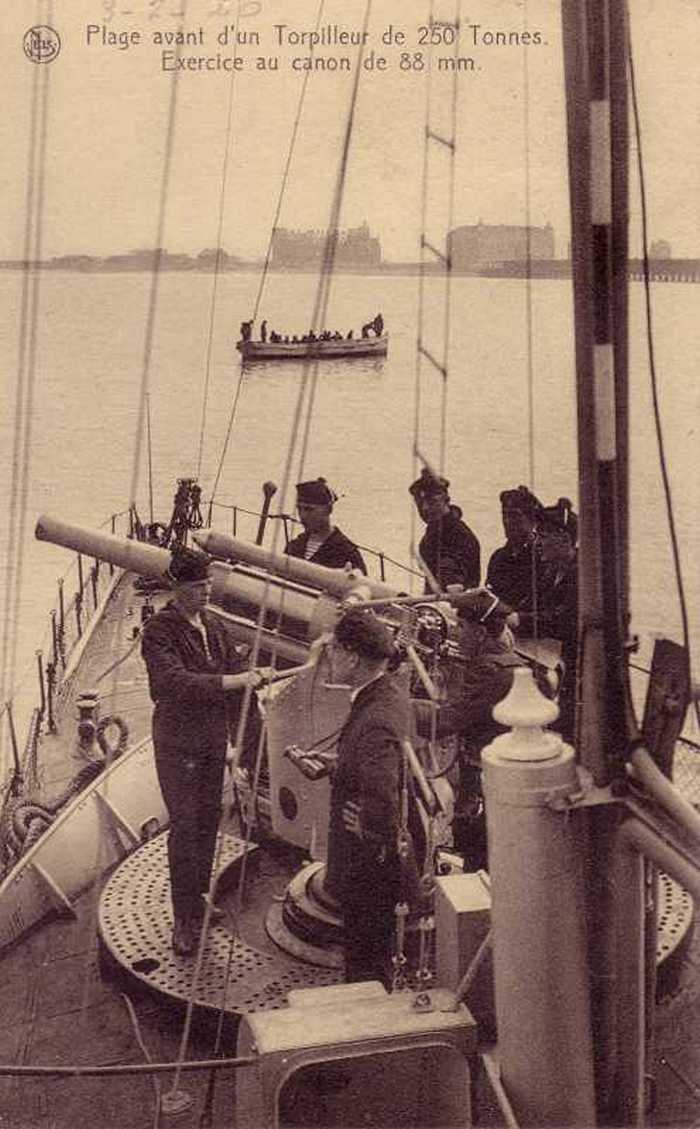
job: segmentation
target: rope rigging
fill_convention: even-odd
[[[164,152],[157,216],[156,232],[151,269],[151,284],[149,294],[143,347],[142,366],[137,415],[129,501],[130,507],[135,507],[139,483],[144,427],[146,421],[151,371],[151,363],[159,295],[166,215],[174,144],[180,68],[176,65],[182,53],[182,44],[178,44],[175,49],[176,66],[171,80]],[[182,0],[180,15],[184,26],[187,15],[187,0]]]
[[[646,334],[649,365],[649,377],[653,408],[653,415],[662,483],[682,628],[683,642],[686,654],[688,687],[692,684],[689,620],[676,523],[661,417],[652,314],[649,261],[648,215],[642,146],[642,133],[637,94],[633,49],[628,17],[626,23],[629,78],[636,146],[638,183],[640,195],[640,210]],[[693,703],[697,721],[700,725],[700,703],[696,698]]]
[[[223,251],[222,240],[230,156],[230,147],[232,132],[236,66],[236,60],[238,56],[238,41],[236,37],[233,48],[233,63],[229,86],[224,148],[219,194],[216,242],[216,255],[210,306],[205,367],[205,377],[200,426],[196,477],[201,477],[205,427],[210,384],[214,323],[217,304],[218,288]],[[239,1],[237,12],[236,25],[240,23],[242,7]]]
[[[40,272],[35,265],[41,260],[43,241],[46,153],[50,67],[33,67],[32,77],[23,253],[24,264],[20,305],[18,362],[15,384],[15,426],[13,440],[9,509],[8,551],[3,624],[2,656],[0,666],[0,700],[5,701],[15,678],[20,617],[19,606],[24,577],[24,549],[30,475],[34,393],[36,380],[37,344],[40,292]],[[51,23],[53,9],[50,2],[46,9],[46,22]]]
[[[253,321],[257,316],[269,268],[274,237],[285,194],[305,101],[310,71],[305,71],[298,101],[280,189],[260,280],[253,310]],[[225,436],[210,497],[210,506],[214,503],[227,454],[242,388],[244,372],[243,356],[241,362]],[[323,11],[325,0],[320,0],[317,12],[315,29],[318,33]],[[310,57],[314,51],[313,42],[310,48]]]
[[[420,259],[417,320],[418,326],[415,355],[413,440],[412,445],[412,477],[416,477],[418,463],[431,470],[431,462],[422,451],[421,426],[423,399],[421,380],[423,359],[441,377],[437,471],[441,475],[445,474],[447,439],[447,408],[452,280],[452,256],[449,242],[442,248],[427,237],[430,162],[429,155],[432,145],[448,156],[446,231],[450,233],[454,226],[457,132],[458,68],[453,66],[451,74],[449,110],[449,133],[447,137],[433,125],[432,62],[434,51],[431,37],[426,82],[426,104],[424,126],[420,216],[421,230],[419,243]],[[444,265],[445,284],[442,298],[443,308],[443,338],[440,360],[424,339],[426,294],[427,254]],[[416,512],[412,507],[410,536],[412,556],[418,561],[434,591],[439,591],[439,585],[433,586],[433,579],[425,571],[425,563],[420,561],[416,548]],[[459,0],[457,1],[451,26],[455,32],[453,39],[454,60],[458,58],[460,37]],[[434,1],[431,0],[428,23],[431,28],[436,25]]]
[[[343,145],[327,229],[322,268],[312,318],[312,325],[319,325],[318,319],[325,317],[330,285],[330,273],[334,260],[338,220],[341,210],[349,149],[364,46],[363,41],[358,48],[355,73]],[[308,395],[304,434],[298,466],[298,474],[302,472],[308,436],[318,369],[317,361],[313,367],[311,382],[306,365],[303,371],[290,431],[290,438],[283,471],[280,497],[282,505],[287,495],[300,425]],[[184,1060],[187,1048],[194,1009],[194,1000],[202,962],[204,942],[208,929],[215,883],[212,879],[198,950],[194,976],[183,1025],[178,1061]],[[264,585],[249,662],[250,670],[258,666],[271,582],[269,575]],[[240,751],[252,701],[252,688],[247,684],[244,693],[234,746]],[[219,480],[242,382],[239,378],[224,449],[217,473],[213,497]],[[264,726],[259,740],[256,760],[254,786],[259,778],[264,746]],[[215,875],[220,860],[224,837],[219,833],[213,867]],[[237,900],[242,903],[245,862],[240,871]],[[367,0],[362,28],[367,29],[371,8],[371,0]],[[271,552],[275,552],[281,524],[275,523]],[[176,1092],[180,1074],[176,1071],[173,1079],[172,1094]],[[218,831],[223,829],[227,814],[223,812]],[[244,848],[244,860],[250,831],[248,826]],[[276,657],[273,652],[273,665]]]

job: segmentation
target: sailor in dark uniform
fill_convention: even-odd
[[[507,627],[507,617],[511,609],[490,592],[482,589],[454,597],[459,619],[458,635],[460,662],[453,664],[448,681],[446,703],[439,708],[433,722],[433,708],[428,701],[413,699],[417,732],[422,736],[431,737],[434,725],[437,738],[456,735],[459,741],[459,780],[456,798],[453,832],[455,846],[464,856],[467,869],[474,870],[486,866],[486,834],[481,795],[481,750],[505,730],[493,717],[493,707],[506,696],[512,685],[514,668],[523,664],[523,660],[513,653],[513,638]]]
[[[170,820],[168,851],[174,919],[173,949],[180,956],[192,954],[204,909],[204,895],[209,889],[221,803],[224,766],[229,733],[235,734],[245,685],[259,686],[263,679],[261,671],[247,671],[246,648],[239,648],[223,623],[205,608],[211,587],[208,556],[188,549],[175,549],[167,576],[174,593],[171,601],[147,621],[143,631],[142,652],[147,667],[151,697],[155,705],[152,728],[157,775]],[[221,913],[212,906],[213,918]]]
[[[430,573],[443,591],[450,585],[458,585],[465,588],[476,588],[480,582],[480,545],[475,533],[461,520],[462,512],[459,507],[450,502],[448,481],[424,468],[420,476],[409,489],[421,517],[426,524],[426,530],[419,544],[419,554]],[[430,585],[426,582],[426,591],[431,591]]]
[[[356,545],[336,527],[331,525],[330,515],[337,497],[323,478],[297,484],[297,509],[304,531],[287,544],[285,551],[288,555],[308,560],[314,563],[333,568],[343,568],[348,565],[366,574],[367,570],[363,559]]]
[[[540,638],[549,637],[561,641],[563,670],[558,700],[560,715],[555,725],[568,743],[573,742],[575,725],[577,651],[578,647],[578,561],[577,548],[578,520],[569,498],[560,498],[554,506],[542,507],[538,520],[538,533],[542,564],[542,571],[536,611],[514,611],[507,621],[518,636],[529,637],[536,633]]]
[[[503,601],[516,610],[527,610],[533,607],[533,591],[536,591],[540,573],[539,544],[536,533],[537,517],[542,508],[541,504],[525,485],[503,491],[500,495],[503,525],[507,542],[493,553],[488,563],[486,585]]]
[[[396,903],[406,898],[406,869],[399,861],[400,801],[405,768],[401,741],[412,735],[412,707],[406,689],[387,673],[387,665],[395,650],[391,631],[370,612],[350,610],[339,621],[327,650],[332,682],[353,687],[352,708],[339,737],[337,762],[332,776],[327,866],[325,888],[339,901],[343,918],[347,982],[378,979],[390,987]],[[417,839],[419,826],[412,801],[410,830]],[[414,872],[410,884],[415,891],[418,876]]]

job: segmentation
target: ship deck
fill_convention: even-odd
[[[109,873],[74,902],[72,917],[53,912],[0,957],[0,1008],[6,1021],[0,1027],[0,1064],[81,1068],[176,1061],[180,1050],[183,1012],[181,1004],[131,978],[117,977],[113,963],[108,966],[97,935],[101,900]],[[0,1077],[0,1126],[4,1129],[70,1129],[79,1124],[99,1129],[147,1129],[154,1125],[160,1094],[168,1091],[170,1075],[131,1075],[95,1077]],[[654,1108],[648,1124],[678,1129],[700,1125],[700,930],[696,930],[686,950],[673,993],[659,1002],[656,1012]],[[57,734],[42,739],[42,793],[59,792],[83,761],[76,753],[76,699],[81,692],[94,689],[94,671],[104,671],[133,644],[133,627],[139,624],[141,600],[126,577],[108,604],[90,639],[90,674],[82,663],[65,685],[57,709]],[[265,909],[279,900],[300,858],[259,848],[244,908],[237,918],[237,933],[256,951],[273,953],[276,949],[264,930]],[[128,716],[131,744],[148,734],[151,708],[138,647],[101,682],[102,712]],[[217,1129],[232,1125],[236,1070],[217,1070],[209,1121],[201,1121],[211,1082],[210,1070],[183,1073],[179,1085],[193,1100],[188,1112],[176,1118],[180,1127],[208,1124]],[[212,1012],[199,1012],[185,1054],[191,1060],[214,1056]],[[226,948],[235,914],[235,892],[222,896],[229,921],[212,931],[212,944]],[[235,1020],[224,1025],[220,1054],[235,1055]],[[482,1105],[483,1124],[497,1124]],[[160,1126],[176,1123],[163,1114]],[[262,1000],[260,1006],[276,1006],[277,1001]],[[290,986],[302,986],[290,972]],[[338,978],[326,969],[326,982]]]

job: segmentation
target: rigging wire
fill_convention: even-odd
[[[120,992],[121,997],[127,1009],[135,1038],[143,1054],[144,1058],[148,1064],[153,1064],[153,1059],[143,1038],[139,1022],[133,1003],[126,993]],[[161,1099],[161,1084],[158,1075],[154,1072],[152,1079],[155,1095],[155,1106],[153,1124],[153,1129],[158,1129],[160,1121]]]
[[[356,72],[343,149],[331,210],[331,218],[326,246],[333,243],[333,224],[337,226],[347,168],[347,157],[349,149],[349,136],[353,120],[364,46],[362,42],[358,49]],[[308,370],[305,365],[299,388],[282,479],[281,500],[285,499],[289,486],[294,455],[308,390],[309,379]],[[207,915],[205,915],[190,994],[188,998],[177,1062],[184,1061],[194,1012],[194,1002],[203,956],[203,946],[208,924]],[[269,573],[264,584],[256,626],[256,630],[249,661],[249,670],[257,666],[262,643],[262,636],[271,584]],[[239,717],[235,745],[237,749],[241,748],[252,700],[252,688],[248,684],[245,689]],[[212,873],[216,875],[223,843],[223,836],[219,835]],[[323,285],[319,284],[314,311],[314,320],[318,317],[324,291]],[[275,523],[271,553],[275,552],[280,527],[280,523]],[[367,28],[371,7],[371,0],[367,0],[363,27]],[[256,760],[256,772],[261,762],[263,743],[261,739]],[[172,1093],[176,1091],[180,1075],[176,1070],[172,1085]],[[324,265],[328,262],[332,267],[333,257],[324,255]],[[223,831],[225,817],[223,813],[218,830]],[[209,890],[209,897],[213,897],[215,878]],[[222,459],[217,477],[217,483],[223,463]]]
[[[525,299],[526,321],[526,353],[528,409],[528,484],[531,492],[535,494],[535,429],[534,390],[533,341],[533,300],[531,270],[532,263],[531,200],[532,179],[530,157],[530,111],[531,107],[530,90],[529,55],[527,43],[523,47],[523,68],[524,184],[525,208],[526,259]],[[524,32],[528,31],[528,4],[525,0],[524,9]]]
[[[454,59],[455,63],[452,73],[449,120],[450,124],[449,169],[447,215],[447,233],[454,231],[455,187],[456,175],[458,79],[459,69],[457,64],[460,42],[460,6],[457,0],[455,15]],[[448,361],[451,336],[452,265],[451,250],[448,244],[446,251],[446,270],[443,333],[443,364],[445,375],[441,405],[440,438],[440,457],[439,464],[443,475],[447,462],[447,445]]]
[[[523,118],[524,140],[524,177],[526,256],[525,302],[527,407],[528,427],[528,460],[527,481],[531,494],[537,496],[535,485],[535,407],[533,350],[533,291],[531,274],[532,260],[532,238],[531,229],[532,207],[532,183],[530,141],[531,131],[531,107],[529,57],[528,46],[524,42],[523,51]],[[540,580],[536,545],[533,541],[531,552],[530,598],[532,611],[532,637],[536,647],[539,637],[539,606],[538,593]],[[528,0],[524,1],[523,30],[528,31]]]
[[[627,18],[627,42],[630,88],[636,147],[638,179],[640,198],[641,232],[644,285],[646,332],[653,414],[672,555],[686,659],[688,684],[691,685],[691,668],[689,622],[685,589],[680,558],[680,553],[661,417],[657,372],[655,355],[650,283],[648,240],[648,215],[642,146],[641,124],[637,94],[630,26]],[[695,699],[694,706],[697,719],[700,724],[700,703]]]
[[[166,213],[174,144],[176,112],[180,69],[177,64],[182,53],[182,44],[177,44],[175,51],[175,68],[171,81],[163,163],[158,210],[156,239],[151,268],[151,284],[148,303],[144,340],[141,376],[129,499],[129,507],[136,507],[136,495],[138,490],[144,427],[151,372],[151,360],[155,330],[156,315],[160,290],[160,281]],[[183,27],[187,14],[187,0],[182,0],[179,13]]]
[[[304,76],[286,159],[281,185],[267,247],[260,280],[253,311],[253,319],[257,317],[269,266],[275,234],[285,194],[303,108],[305,100],[307,87],[311,72],[310,68],[304,72]],[[318,32],[324,7],[325,0],[321,0],[318,7],[314,31]],[[313,55],[314,44],[312,42],[309,58]]]
[[[312,317],[312,328],[319,331],[325,323],[332,284],[338,236],[338,226],[342,209],[350,148],[353,131],[362,65],[373,0],[366,0],[361,39],[358,51],[349,108],[327,230],[320,276]],[[308,445],[313,408],[318,384],[320,358],[316,357],[313,364],[311,383],[306,413],[306,417],[297,470],[297,479],[302,479]]]
[[[210,309],[205,366],[205,377],[199,436],[196,477],[200,478],[203,454],[205,426],[210,386],[214,323],[217,305],[218,290],[223,252],[222,245],[223,227],[230,155],[230,146],[232,131],[236,68],[236,61],[238,54],[238,41],[236,36],[234,40],[232,71],[229,84],[225,138],[218,206],[218,218],[216,240],[216,252]],[[239,0],[237,11],[236,27],[240,24],[241,12],[241,4]]]
[[[275,230],[280,216],[305,101],[310,70],[306,70],[304,75],[285,163],[282,181],[277,201],[271,234],[268,243],[261,277],[254,305],[253,320],[257,317],[270,261]],[[210,497],[210,508],[215,499],[228,450],[241,392],[244,373],[243,357],[242,357],[239,372],[223,445]],[[316,20],[315,31],[319,28],[325,0],[320,0]],[[310,49],[310,57],[314,56],[314,43]]]
[[[421,180],[420,222],[418,287],[417,300],[417,332],[415,356],[412,457],[411,480],[417,477],[418,462],[420,457],[421,383],[421,369],[423,316],[425,296],[426,252],[427,198],[428,174],[429,126],[431,118],[431,69],[429,66],[426,81],[426,105],[423,134],[423,154]],[[410,537],[411,558],[420,562],[417,546],[417,520],[416,507],[411,505]],[[433,13],[433,4],[431,0],[428,22],[432,23]]]
[[[14,681],[20,619],[18,612],[24,572],[24,546],[30,473],[34,391],[36,376],[37,337],[40,291],[40,273],[37,267],[42,251],[49,80],[50,67],[33,67],[27,170],[27,187],[25,205],[24,262],[20,311],[19,351],[15,392],[15,427],[13,444],[9,510],[10,514],[8,543],[9,549],[6,575],[0,689],[3,701]],[[37,21],[51,24],[53,7],[49,3],[45,20],[41,13],[41,6],[37,6]]]
[[[449,107],[449,134],[447,138],[432,127],[433,113],[432,59],[434,52],[431,37],[426,80],[426,102],[424,128],[420,215],[421,231],[419,247],[420,262],[417,307],[417,319],[418,329],[415,358],[413,435],[412,452],[412,477],[415,477],[419,462],[430,468],[429,462],[421,452],[422,385],[422,361],[424,357],[435,367],[442,380],[439,409],[438,472],[444,476],[446,467],[449,352],[451,333],[452,256],[450,240],[454,222],[457,134],[458,66],[453,66]],[[431,141],[447,149],[449,165],[447,179],[446,243],[444,253],[427,239],[428,205],[428,189],[430,165],[429,152]],[[427,264],[426,251],[430,251],[444,264],[445,282],[443,301],[443,335],[441,361],[437,361],[424,342]],[[429,28],[450,26],[454,29],[453,44],[455,62],[459,55],[460,4],[457,0],[452,24],[436,20],[434,4],[431,0],[428,21]],[[417,527],[416,507],[411,506],[410,549],[413,559],[421,560],[416,545]]]
[[[147,436],[148,470],[148,485],[150,522],[152,526],[154,522],[153,487],[152,443],[150,393],[146,394],[146,414]]]

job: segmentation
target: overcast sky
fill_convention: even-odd
[[[180,0],[65,0],[53,8],[14,0],[0,12],[1,184],[0,258],[21,257],[24,243],[33,79],[48,72],[48,106],[41,238],[44,256],[67,253],[108,254],[155,244],[173,71],[163,70],[163,46],[153,42],[154,32],[175,31]],[[305,44],[280,42],[315,28],[316,0],[245,0],[238,29],[259,34],[261,42],[238,47],[244,66],[233,77],[225,71],[178,71],[177,100],[163,244],[170,250],[193,252],[216,245],[225,157],[228,151],[222,226],[222,246],[247,258],[263,255],[275,211],[303,77],[291,62],[309,55]],[[568,217],[560,18],[558,0],[483,0],[463,11],[459,56],[474,60],[475,71],[463,70],[459,82],[454,224],[527,222],[553,224],[558,254],[566,254]],[[428,5],[412,0],[373,0],[367,48],[387,59],[387,70],[362,72],[340,226],[366,222],[381,239],[385,258],[417,258],[421,205],[422,134],[426,109],[426,72],[411,68],[417,51],[427,63],[430,48],[417,42]],[[643,134],[651,239],[668,238],[675,255],[700,255],[697,202],[700,197],[699,67],[700,21],[696,0],[631,0],[630,8]],[[286,227],[326,228],[350,98],[352,75],[316,71],[310,79],[279,222]],[[232,57],[233,47],[216,39],[235,19],[237,3],[224,0],[188,0],[182,27],[205,40],[183,50],[194,58]],[[447,218],[448,152],[431,148],[427,227],[438,243]],[[37,66],[22,53],[23,33],[36,22],[50,22],[61,37],[61,51],[54,62]],[[433,121],[441,132],[449,131],[451,77],[437,61],[455,49],[436,47],[432,60]],[[365,0],[327,0],[320,24],[350,31],[361,29]],[[487,42],[492,31],[521,32],[526,28],[542,42],[504,46]],[[318,45],[315,56],[355,58],[356,47]],[[406,34],[406,43],[388,45],[381,40],[389,25]],[[632,191],[631,247],[638,250],[638,214]],[[278,71],[256,70],[257,57],[278,56]],[[120,34],[140,39],[124,49],[105,41]],[[227,147],[227,104],[232,94],[234,112]]]

